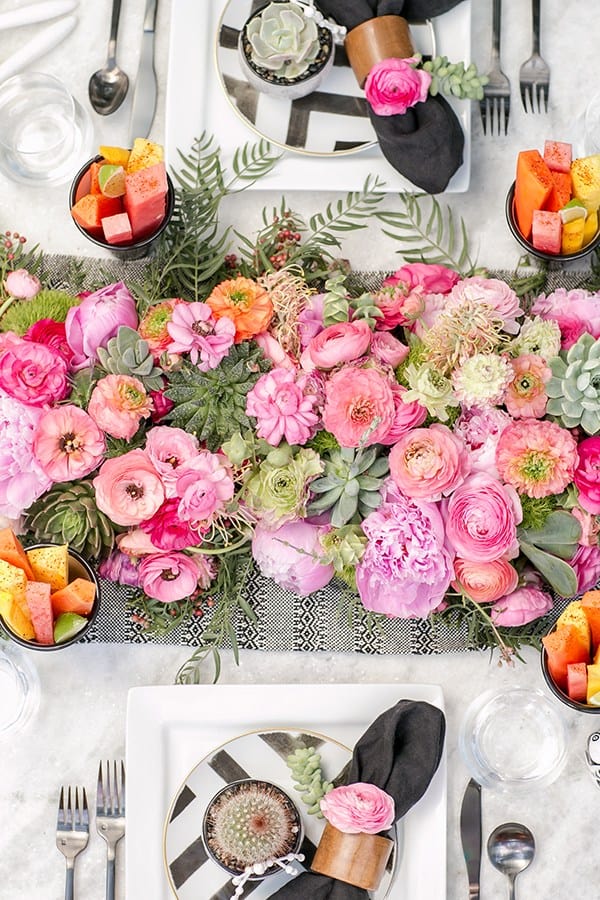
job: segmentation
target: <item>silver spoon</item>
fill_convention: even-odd
[[[507,876],[509,880],[509,900],[515,900],[515,882],[517,875],[529,866],[533,859],[535,851],[535,842],[532,832],[525,826],[518,823],[504,823],[493,830],[488,839],[487,846],[488,855],[494,867]]]
[[[104,67],[93,74],[90,79],[88,88],[90,101],[93,108],[99,115],[109,115],[116,111],[122,103],[127,93],[129,85],[128,76],[116,64],[116,44],[121,5],[121,0],[113,0],[107,61]]]

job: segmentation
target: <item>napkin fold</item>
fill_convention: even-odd
[[[370,726],[356,744],[346,783],[365,782],[375,784],[394,798],[396,819],[400,819],[424,794],[441,761],[445,735],[445,716],[439,708],[422,701],[400,700],[395,706],[381,714]],[[280,900],[368,900],[368,894],[365,890],[317,873],[305,872],[289,882],[272,896]]]
[[[369,115],[383,154],[390,164],[419,188],[432,194],[444,191],[451,178],[463,162],[464,134],[454,110],[442,96],[435,95],[409,109],[403,115],[385,116],[376,115],[369,105]],[[381,15],[398,15],[414,21],[435,17],[455,7],[461,0],[318,0],[318,8],[350,31],[367,20]]]

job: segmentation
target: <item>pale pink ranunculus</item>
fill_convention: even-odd
[[[314,435],[319,419],[314,410],[315,396],[304,393],[305,376],[297,377],[296,371],[285,368],[275,368],[261,376],[246,397],[246,414],[257,419],[257,435],[276,447],[284,439],[291,445],[303,445]]]
[[[409,350],[408,346],[400,341],[387,331],[377,331],[372,335],[370,353],[381,362],[395,368],[403,362],[409,354]]]
[[[432,78],[431,74],[414,66],[418,61],[416,57],[403,58],[391,57],[376,62],[370,69],[364,84],[365,95],[375,114],[381,116],[402,115],[411,107],[426,100]]]
[[[457,557],[454,561],[454,568],[455,578],[452,584],[455,590],[462,591],[477,603],[490,603],[515,590],[520,580],[517,571],[509,561],[503,558],[485,562],[467,560]]]
[[[577,542],[583,546],[598,546],[600,535],[600,521],[598,517],[577,506],[570,510],[571,514],[576,518],[581,527],[581,536]]]
[[[102,430],[113,437],[128,440],[135,435],[143,418],[149,417],[152,410],[152,401],[140,380],[132,376],[120,375],[108,375],[98,381],[93,389],[88,406],[88,413]]]
[[[296,367],[294,361],[284,349],[280,342],[272,335],[266,331],[255,335],[254,340],[262,350],[265,358],[271,361],[274,366],[295,371]]]
[[[319,537],[325,532],[326,528],[301,520],[287,523],[274,530],[269,529],[260,523],[255,528],[252,543],[252,555],[259,569],[264,576],[272,579],[283,588],[300,596],[305,596],[327,585],[334,575],[333,565],[321,563],[323,552]]]
[[[234,492],[234,485],[230,470],[225,456],[201,449],[198,455],[182,464],[178,471],[176,486],[176,494],[179,499],[178,514],[183,521],[189,522],[192,528],[199,528],[225,509],[227,502],[232,499]]]
[[[518,495],[515,490],[483,472],[470,475],[454,492],[445,505],[444,514],[447,540],[458,556],[476,562],[488,562],[505,557],[511,559],[518,555],[519,549],[516,529],[522,518],[522,509]]]
[[[176,496],[176,483],[182,465],[197,456],[199,452],[199,443],[196,437],[179,428],[167,426],[157,426],[149,430],[146,441],[145,450],[162,480],[167,498],[172,498]]]
[[[535,301],[531,310],[531,315],[538,315],[543,319],[552,319],[558,323],[561,333],[561,347],[565,352],[574,344],[583,333],[588,332],[596,339],[600,337],[600,292],[593,292],[583,289],[572,289],[558,288],[547,296],[541,294]]]
[[[199,571],[196,559],[179,552],[171,552],[145,556],[139,564],[140,583],[143,591],[150,597],[164,603],[169,603],[179,601],[192,594],[197,589]]]
[[[366,446],[381,442],[386,436],[394,422],[396,411],[391,381],[376,369],[348,366],[335,372],[327,381],[323,420],[324,427],[333,434],[341,447],[357,447],[362,444]]]
[[[39,420],[34,439],[33,448],[37,459],[47,475],[55,482],[65,482],[82,478],[96,469],[103,459],[106,448],[104,436],[92,418],[81,408],[72,404],[66,404],[47,410]]]
[[[145,452],[139,448],[125,454],[106,460],[93,480],[98,508],[117,524],[126,526],[137,525],[151,517],[159,509],[165,498],[164,489],[159,475]]]
[[[536,586],[524,586],[498,599],[494,604],[491,610],[491,617],[495,625],[507,627],[516,627],[524,625],[537,619],[549,612],[553,605],[552,595]]]
[[[135,329],[139,323],[134,298],[122,281],[105,287],[86,296],[79,305],[69,309],[65,323],[67,340],[74,353],[74,364],[76,368],[81,368],[97,360],[97,351],[99,347],[105,347],[110,339],[116,335],[120,326],[126,326]]]
[[[50,346],[18,338],[18,341],[10,341],[0,353],[0,388],[8,395],[28,405],[43,406],[57,402],[65,398],[71,390],[67,380],[67,366],[62,356]]]
[[[465,479],[471,470],[471,463],[468,451],[463,441],[443,424],[436,423],[427,428],[417,428],[408,432],[392,447],[389,459],[391,477],[400,490],[409,497],[432,501],[436,501],[454,491]]]
[[[508,411],[513,418],[520,418],[525,417],[540,418],[544,416],[548,399],[545,386],[552,376],[552,371],[540,356],[533,354],[524,354],[509,361],[514,373],[513,379],[506,388],[504,399],[504,403]]]
[[[474,276],[460,280],[453,288],[448,297],[448,308],[458,307],[466,300],[484,303],[491,307],[503,321],[503,330],[511,334],[517,334],[519,329],[518,318],[524,314],[524,310],[520,307],[520,301],[517,295],[507,283],[499,279]]]
[[[41,289],[42,285],[38,277],[30,273],[25,268],[19,268],[8,273],[4,282],[4,287],[7,293],[14,298],[27,300],[31,299],[37,295]]]
[[[596,436],[586,438],[577,445],[578,459],[573,478],[578,491],[578,502],[583,509],[594,515],[600,514],[600,437]]]
[[[353,361],[366,354],[371,342],[372,332],[366,320],[360,319],[354,322],[340,322],[327,327],[313,338],[308,347],[310,357],[314,365],[322,369],[331,369],[341,364]]]
[[[399,384],[392,384],[392,389],[394,397],[395,409],[395,415],[393,423],[387,434],[381,439],[381,443],[385,445],[390,445],[394,444],[407,432],[421,425],[425,420],[427,416],[427,410],[417,401],[404,402],[404,397],[407,392],[406,388]]]
[[[402,281],[410,290],[420,285],[426,293],[443,294],[449,293],[453,287],[460,279],[460,275],[455,271],[438,264],[416,263],[411,263],[403,266],[385,279],[383,285],[396,284]]]
[[[348,785],[342,785],[329,791],[320,801],[321,811],[329,823],[343,833],[352,834],[366,833],[375,834],[390,828],[395,820],[395,805],[393,797],[372,783],[355,782]]]
[[[469,451],[473,472],[482,471],[494,477],[499,477],[495,462],[497,445],[503,430],[512,420],[510,416],[502,410],[492,407],[470,407],[463,410],[454,425],[454,431],[465,443]]]
[[[52,481],[44,471],[33,452],[33,441],[38,422],[43,412],[38,408],[26,405],[6,395],[0,389],[0,515],[14,521],[39,497],[51,487]]]
[[[427,293],[424,298],[424,304],[422,313],[412,324],[410,329],[418,338],[422,340],[429,330],[434,327],[437,320],[441,314],[446,308],[448,303],[448,295],[443,293]]]
[[[198,544],[200,540],[198,532],[192,529],[189,522],[181,520],[178,514],[179,499],[175,497],[166,500],[151,518],[141,523],[140,528],[149,535],[153,545],[163,551],[181,550]]]
[[[596,588],[600,579],[600,549],[597,545],[591,546],[587,546],[579,545],[575,555],[569,560],[569,564],[575,572],[577,577],[577,594]]]

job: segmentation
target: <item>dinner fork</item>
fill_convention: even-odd
[[[540,0],[532,0],[533,40],[531,57],[523,63],[520,69],[520,90],[523,106],[526,112],[542,112],[542,104],[546,113],[548,109],[548,99],[550,79],[550,68],[540,55]]]
[[[66,859],[65,900],[73,900],[74,894],[74,861],[76,856],[87,846],[89,837],[89,818],[87,800],[85,788],[76,787],[72,789],[70,785],[67,790],[67,798],[65,807],[65,789],[61,786],[59,801],[56,834],[56,840],[57,848],[62,852]]]
[[[501,11],[501,0],[493,0],[492,35],[491,68],[488,74],[488,83],[483,87],[484,95],[480,103],[480,111],[484,135],[488,133],[488,124],[490,135],[507,133],[510,108],[510,83],[507,77],[501,70],[500,57]]]
[[[107,760],[104,773],[102,763],[100,761],[97,786],[96,815],[96,827],[99,834],[103,837],[107,844],[106,896],[106,900],[114,900],[115,894],[115,849],[118,842],[125,834],[125,769],[122,760],[119,767],[115,760],[112,764],[112,779],[111,775],[111,763]]]

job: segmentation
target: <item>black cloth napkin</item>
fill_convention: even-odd
[[[346,783],[365,782],[375,784],[394,798],[396,819],[400,819],[424,794],[440,763],[445,737],[445,718],[443,712],[433,705],[420,701],[402,700],[375,720],[356,744]],[[317,873],[306,872],[293,879],[272,896],[280,900],[368,900],[368,894],[365,890]]]
[[[402,115],[388,116],[377,116],[369,105],[369,115],[384,156],[393,167],[421,189],[432,194],[444,191],[450,179],[463,162],[464,132],[454,112],[444,97],[437,95],[417,104]],[[455,7],[462,0],[318,0],[318,7],[322,12],[350,30],[367,20],[382,15],[400,15],[414,21],[435,17]]]

